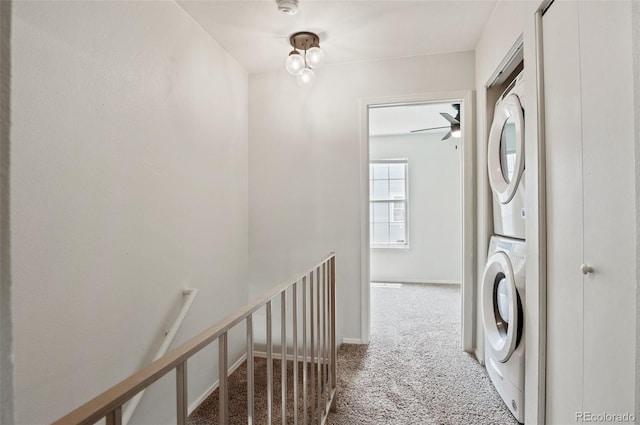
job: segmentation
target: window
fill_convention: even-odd
[[[382,160],[370,161],[369,179],[370,193],[370,243],[372,247],[408,247],[407,232],[407,182],[408,160]]]

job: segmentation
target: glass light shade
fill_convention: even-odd
[[[297,80],[298,84],[302,87],[308,87],[312,86],[315,80],[315,75],[313,71],[309,68],[303,68],[297,75]]]
[[[297,75],[305,66],[304,58],[296,51],[290,54],[287,58],[286,63],[286,68],[288,72],[292,75]]]
[[[310,67],[315,68],[322,66],[324,62],[325,57],[323,51],[318,47],[312,47],[306,51],[306,58],[307,62]]]

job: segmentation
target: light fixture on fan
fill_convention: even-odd
[[[460,104],[454,104],[450,105],[456,110],[456,116],[454,117],[447,113],[442,112],[439,114],[449,122],[448,126],[433,127],[429,128],[424,128],[415,130],[411,130],[410,133],[414,133],[433,130],[449,129],[449,131],[442,139],[443,141],[448,139],[452,137],[457,138],[461,137],[460,113]]]
[[[315,33],[303,31],[292,34],[289,40],[291,45],[294,49],[290,52],[286,62],[286,68],[289,73],[297,77],[298,84],[303,87],[308,87],[312,85],[315,80],[315,74],[313,70],[321,66],[324,62],[324,54],[319,45],[319,37]]]

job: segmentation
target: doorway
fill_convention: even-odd
[[[361,162],[362,239],[362,343],[370,342],[371,281],[418,283],[460,283],[461,347],[470,353],[474,348],[473,332],[475,321],[474,249],[473,176],[472,95],[470,91],[443,94],[415,96],[390,99],[370,99],[361,101],[362,121]],[[430,202],[440,203],[435,209]]]

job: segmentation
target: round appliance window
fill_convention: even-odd
[[[494,315],[497,327],[500,334],[503,339],[506,338],[509,325],[509,318],[510,310],[508,289],[508,285],[506,277],[503,273],[498,273],[494,281],[493,301],[494,311]]]
[[[516,192],[524,170],[524,115],[518,97],[514,94],[510,94],[497,105],[493,122],[490,131],[487,152],[487,161],[489,181],[493,192],[499,202],[505,204],[511,201]]]
[[[509,328],[509,319],[511,312],[512,306],[509,300],[509,283],[504,273],[498,272],[494,280],[493,301],[494,316],[497,329],[500,336],[503,340],[506,340]],[[519,345],[522,336],[523,326],[523,313],[520,295],[516,290],[516,300],[517,304],[515,313],[517,317],[516,342],[515,347]]]
[[[516,133],[516,124],[513,116],[509,116],[504,125],[502,131],[500,145],[500,163],[503,177],[507,183],[511,182],[516,169],[517,146]]]
[[[482,281],[482,315],[487,343],[493,350],[496,360],[502,362],[508,361],[511,355],[519,345],[523,336],[523,326],[524,318],[520,294],[515,285],[515,277],[508,257],[504,252],[499,251],[492,254],[487,262]]]

